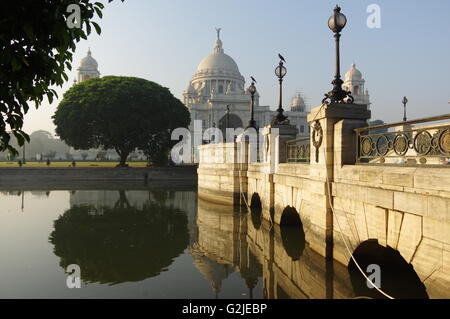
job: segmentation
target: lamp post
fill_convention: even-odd
[[[255,82],[256,82],[252,76],[252,82],[249,88],[248,89],[249,94],[250,92],[251,98],[251,117],[249,121],[249,123],[246,129],[252,127],[255,129],[256,129],[256,122],[254,119],[254,96],[256,92]]]
[[[345,26],[347,22],[345,15],[340,12],[341,8],[337,6],[332,10],[334,11],[333,15],[329,18],[328,22],[328,26],[330,30],[334,32],[334,35],[336,46],[335,52],[336,56],[336,70],[334,79],[332,82],[333,88],[330,92],[326,93],[322,103],[353,103],[354,100],[352,96],[350,91],[346,91],[342,89],[343,82],[340,75],[340,39],[341,35],[340,33]]]
[[[279,80],[279,105],[277,111],[277,113],[272,120],[272,125],[286,124],[287,120],[287,117],[283,114],[284,110],[282,106],[282,84],[284,76],[287,74],[287,70],[285,66],[284,65],[285,60],[279,53],[280,60],[279,65],[275,68],[275,73]]]
[[[227,129],[229,126],[229,119],[230,109],[230,105],[227,105],[226,108],[226,125],[225,129]]]
[[[254,119],[254,96],[256,92],[257,91],[255,86],[256,80],[252,77],[251,76],[252,82],[248,90],[248,91],[251,95],[251,117],[248,125],[246,128],[246,130],[250,128],[254,128],[256,132],[256,151],[257,157],[256,159],[258,163],[259,161],[259,136],[258,129],[256,126],[256,122]]]
[[[408,100],[406,96],[404,96],[402,100],[403,105],[404,109],[404,114],[403,121],[405,122],[407,121],[406,112],[406,106],[408,102]]]

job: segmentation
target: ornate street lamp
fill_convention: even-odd
[[[341,8],[339,6],[335,6],[333,15],[328,19],[328,27],[334,32],[334,36],[336,44],[336,70],[335,77],[331,84],[333,85],[332,91],[328,92],[322,102],[323,103],[353,103],[354,99],[350,94],[352,92],[343,90],[342,87],[343,82],[340,75],[340,46],[339,48],[341,34],[340,33],[345,26],[347,22],[345,15],[340,12]]]
[[[227,105],[226,108],[226,125],[225,129],[229,128],[229,119],[230,109],[230,105]]]
[[[404,96],[402,101],[404,108],[404,116],[403,121],[405,122],[407,121],[406,112],[406,106],[408,102],[408,100],[406,96]]]
[[[279,80],[279,105],[277,111],[277,113],[272,120],[272,125],[287,124],[288,124],[287,118],[283,113],[284,111],[282,105],[282,84],[284,76],[287,74],[287,70],[285,66],[284,68],[285,59],[279,54],[280,61],[278,66],[276,67],[275,72],[275,73]]]
[[[252,127],[256,129],[256,122],[254,119],[254,96],[257,90],[255,85],[256,81],[253,77],[251,77],[252,81],[252,82],[249,88],[248,89],[249,94],[250,92],[251,98],[251,117],[248,125],[246,129]]]

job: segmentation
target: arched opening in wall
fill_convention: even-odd
[[[255,229],[259,230],[261,226],[262,222],[262,205],[260,197],[258,193],[254,193],[252,196],[250,204],[251,216],[252,223]]]
[[[226,130],[226,128],[233,128],[231,129],[243,128],[243,123],[241,119],[238,115],[231,113],[227,115],[225,114],[219,121],[219,126],[218,126],[222,131],[224,139],[227,139]],[[234,141],[230,141],[224,140],[227,142],[232,142]]]
[[[398,251],[388,246],[386,247],[380,245],[376,239],[371,239],[360,244],[355,250],[353,255],[361,268],[374,283],[377,281],[376,276],[378,276],[378,282],[381,289],[386,293],[395,298],[404,299],[421,299],[428,298],[426,288],[419,278],[412,265],[405,260]],[[352,258],[348,265],[351,282],[356,296],[365,296],[373,298],[387,298],[369,284],[366,279],[358,269]]]
[[[300,216],[295,208],[288,206],[283,210],[281,217],[280,226],[282,243],[284,248],[286,252],[292,259],[294,261],[298,260],[301,256],[304,250],[305,246],[305,235],[302,222],[301,221]]]

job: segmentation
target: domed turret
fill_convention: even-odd
[[[292,99],[291,107],[291,111],[298,112],[305,112],[306,106],[304,99],[299,91]]]
[[[365,81],[362,76],[362,74],[356,67],[355,63],[352,63],[351,68],[346,72],[344,80],[343,87],[345,90],[350,91],[354,99],[354,103],[359,104],[366,104],[370,108],[370,101],[369,97],[368,90],[365,90]]]
[[[87,53],[87,56],[85,57],[81,60],[79,68],[77,69],[78,73],[78,82],[81,82],[87,79],[92,78],[96,78],[100,77],[100,73],[98,70],[98,64],[96,60],[92,57],[92,53],[90,49],[90,47]]]
[[[354,63],[352,63],[350,70],[347,71],[345,75],[345,81],[361,81],[362,79],[362,73],[356,68],[356,64]]]
[[[90,47],[87,53],[87,56],[82,59],[80,65],[80,69],[89,70],[97,70],[98,66],[98,64],[96,60],[92,57],[92,53],[90,49]]]

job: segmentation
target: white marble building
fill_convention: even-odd
[[[362,76],[362,74],[356,67],[355,63],[352,63],[350,70],[347,71],[344,78],[343,88],[348,91],[351,91],[351,95],[352,95],[354,99],[354,103],[359,104],[364,104],[368,105],[369,109],[371,104],[370,102],[369,93],[367,89],[365,89],[365,81]]]
[[[217,39],[213,48],[213,52],[206,56],[200,63],[187,88],[183,93],[184,103],[188,108],[191,114],[191,121],[190,130],[194,131],[194,120],[201,120],[203,129],[214,127],[224,129],[227,124],[226,110],[228,105],[229,112],[229,128],[246,128],[250,119],[250,113],[251,97],[247,90],[244,77],[240,73],[238,66],[234,60],[224,52],[223,44],[220,38],[220,29],[216,29],[217,33]],[[293,99],[293,104],[290,110],[285,108],[291,124],[296,125],[299,130],[299,136],[307,136],[308,132],[306,119],[307,111],[302,95],[297,94]],[[254,118],[258,127],[262,127],[269,124],[276,112],[271,110],[269,106],[262,106],[259,102],[259,94],[258,91],[255,95],[254,112]]]
[[[100,77],[100,73],[98,70],[98,64],[96,60],[92,57],[92,53],[89,47],[87,54],[88,55],[81,60],[79,68],[77,70],[78,72],[77,81],[80,82],[90,78],[98,78]]]
[[[213,51],[201,61],[187,88],[183,93],[184,103],[191,113],[191,120],[190,131],[194,130],[193,124],[194,120],[201,120],[203,129],[211,127],[225,128],[227,123],[226,112],[229,108],[229,118],[228,128],[246,128],[250,119],[251,96],[247,91],[245,80],[241,74],[238,66],[234,59],[225,53],[220,35],[221,28],[217,30],[217,39],[214,44]],[[298,130],[298,137],[308,137],[310,129],[306,119],[309,110],[302,93],[296,93],[292,99],[290,107],[284,107],[285,113],[291,124],[296,126]],[[365,87],[365,82],[360,71],[356,67],[355,62],[345,74],[343,88],[351,91],[356,103],[371,105],[368,91]],[[90,48],[86,56],[81,61],[75,82],[80,82],[90,78],[100,78],[97,61],[92,56]],[[258,91],[255,96],[254,118],[258,127],[262,128],[270,123],[276,112],[266,105],[260,105],[259,101],[260,97]]]

